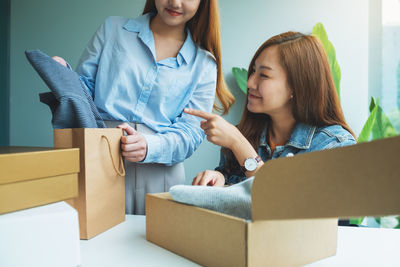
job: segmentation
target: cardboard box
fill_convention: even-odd
[[[78,193],[79,151],[79,149],[61,149],[30,147],[0,147],[0,214],[46,204],[76,197]]]
[[[294,157],[277,159],[266,163],[257,174],[252,188],[252,222],[208,210],[172,201],[169,193],[146,195],[146,236],[147,240],[205,266],[300,266],[335,254],[337,241],[337,218],[343,218],[400,214],[400,166],[399,162],[400,136],[346,147],[298,155]]]
[[[69,267],[81,265],[78,217],[76,210],[64,202],[58,202],[50,204],[0,215],[0,266],[6,267],[38,266],[43,267]]]

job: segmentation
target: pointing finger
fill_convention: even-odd
[[[212,119],[215,115],[216,114],[209,113],[204,111],[192,109],[186,108],[184,110],[185,113],[199,117],[200,117],[207,120]]]

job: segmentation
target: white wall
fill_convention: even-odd
[[[313,26],[318,22],[322,22],[336,50],[338,61],[342,71],[341,94],[342,105],[348,122],[357,135],[368,115],[368,1],[362,0],[345,1],[309,0],[296,1],[292,0],[273,1],[269,0],[219,0],[221,16],[222,36],[223,68],[228,84],[237,98],[237,102],[226,119],[233,123],[238,123],[243,109],[244,97],[235,84],[230,69],[235,66],[247,68],[253,54],[260,44],[273,35],[290,30],[311,33]],[[23,145],[52,146],[51,116],[47,107],[39,102],[38,93],[47,90],[45,85],[35,73],[26,60],[23,50],[39,48],[51,55],[65,56],[74,66],[87,42],[99,24],[109,15],[136,16],[141,13],[144,1],[118,0],[111,1],[101,0],[71,0],[67,1],[55,0],[12,0],[11,5],[11,23],[10,124],[10,145]],[[208,168],[213,169],[219,162],[219,148],[205,141],[190,159],[185,161],[187,182],[198,172]]]

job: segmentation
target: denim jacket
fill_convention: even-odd
[[[264,129],[260,139],[260,144],[258,148],[258,153],[264,162],[272,159],[321,150],[329,149],[339,147],[356,144],[356,140],[349,132],[339,125],[334,125],[318,127],[301,123],[297,123],[288,142],[283,146],[277,146],[271,157],[271,149],[266,141],[267,125]],[[220,162],[219,166],[214,170],[220,171],[225,177],[225,184],[231,184],[238,183],[247,178],[237,163],[235,168],[229,172],[225,169],[226,159],[225,155],[221,152]]]

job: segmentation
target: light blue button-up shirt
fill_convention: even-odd
[[[148,144],[148,150],[144,163],[154,162],[168,165],[181,162],[192,154],[205,137],[200,125],[200,118],[183,113],[184,107],[211,112],[215,95],[217,75],[216,63],[212,54],[201,48],[193,41],[189,32],[185,41],[176,58],[168,58],[157,62],[153,35],[150,26],[151,15],[147,14],[134,19],[130,19],[119,17],[109,17],[99,28],[84,51],[77,68],[78,73],[92,96],[95,104],[104,120],[115,120],[142,123],[155,131],[156,135],[149,135],[143,134]]]

